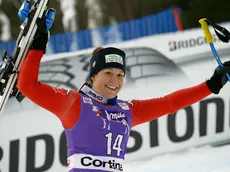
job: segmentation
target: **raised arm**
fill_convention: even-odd
[[[226,76],[227,72],[229,75],[230,71],[230,61],[226,61],[223,65],[223,67],[217,66],[211,78],[204,82],[196,86],[179,90],[172,93],[163,97],[150,99],[148,100],[133,100],[131,105],[130,106],[132,110],[133,114],[133,126],[146,122],[153,120],[166,114],[172,114],[179,110],[180,109],[186,107],[195,103],[201,100],[211,94],[211,93],[218,94],[222,88],[227,82],[228,80]]]
[[[40,64],[41,59],[44,53],[44,51],[40,50],[30,50],[25,60],[19,73],[18,82],[17,81],[17,86],[21,93],[23,94],[30,99],[35,103],[53,113],[59,117],[60,119],[64,119],[75,100],[80,98],[77,92],[73,91],[67,92],[67,90],[54,88],[44,83],[39,82],[38,80],[38,76]]]
[[[38,29],[36,33],[30,49],[20,70],[18,79],[17,86],[21,93],[23,94],[37,104],[58,116],[62,121],[65,121],[74,102],[78,101],[80,102],[80,97],[78,93],[74,91],[66,92],[68,90],[55,88],[48,85],[44,83],[38,82],[38,77],[40,65],[41,60],[46,50],[46,46],[48,41],[48,32],[45,28],[44,23],[41,19],[37,21]]]
[[[172,93],[163,97],[156,98],[145,100],[133,100],[131,106],[133,114],[133,127],[139,124],[141,124],[150,121],[167,114],[172,114],[179,110],[180,109],[188,106],[194,103],[195,103],[211,94],[211,92],[206,83],[205,82],[201,84],[193,87],[192,87],[179,90]]]
[[[223,67],[217,66],[211,78],[204,82],[196,86],[179,90],[172,93],[163,97],[146,100],[133,100],[131,105],[130,106],[132,110],[133,114],[133,126],[146,122],[153,120],[166,114],[172,114],[179,110],[180,109],[186,107],[195,103],[201,100],[211,94],[211,93],[218,94],[223,86],[227,83],[228,80],[226,76],[227,72],[229,75],[230,71],[230,61],[226,61],[223,65]]]

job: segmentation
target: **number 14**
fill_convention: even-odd
[[[123,139],[123,135],[118,134],[113,144],[113,147],[112,144],[112,134],[111,132],[105,135],[107,138],[107,154],[110,155],[111,155],[112,151],[112,150],[117,151],[117,156],[121,156],[120,155],[121,150],[122,152],[121,145]]]

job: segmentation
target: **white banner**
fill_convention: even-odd
[[[144,99],[154,97],[162,96],[178,89],[195,85],[200,83],[212,76],[213,72],[217,65],[209,47],[206,43],[201,28],[189,31],[148,37],[115,45],[112,45],[121,48],[127,53],[127,72],[124,87],[119,96],[121,98],[126,100],[137,99]],[[185,149],[206,144],[222,144],[229,141],[230,127],[229,108],[229,94],[230,96],[229,84],[227,84],[219,95],[212,95],[201,101],[193,105],[180,110],[174,115],[167,115],[156,120],[133,128],[128,145],[127,163],[132,160],[148,159],[150,157],[166,153]],[[26,99],[20,104],[14,99],[9,101],[4,114],[0,117],[0,172],[7,172],[60,171],[67,171],[66,152],[65,138],[60,121],[53,115],[49,112],[33,104],[30,100]],[[58,87],[64,87],[70,89],[78,89],[86,79],[88,73],[89,59],[91,55],[92,49],[79,52],[67,53],[44,57],[39,76],[40,80]],[[215,44],[222,61],[230,60],[230,55],[229,44],[225,44],[216,40]],[[230,29],[230,24],[225,26]]]

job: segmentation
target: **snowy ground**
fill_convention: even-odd
[[[216,147],[212,147],[208,146],[200,148],[192,149],[188,151],[172,154],[163,155],[158,157],[156,157],[151,160],[143,162],[134,162],[131,164],[127,164],[124,171],[127,172],[230,172],[230,145],[225,145],[227,146]]]

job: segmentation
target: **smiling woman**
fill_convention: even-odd
[[[63,88],[56,88],[44,83],[38,81],[38,76],[41,59],[45,52],[48,39],[48,33],[44,32],[44,27],[42,33],[38,28],[36,39],[34,39],[32,44],[19,73],[17,86],[21,93],[29,98],[35,103],[56,115],[60,120],[64,128],[67,142],[68,156],[68,167],[70,172],[77,172],[81,171],[90,172],[95,171],[99,172],[112,171],[118,172],[123,171],[123,162],[126,153],[128,140],[131,128],[143,123],[153,120],[167,114],[173,114],[177,111],[199,101],[213,93],[218,94],[221,89],[227,81],[225,75],[230,72],[230,62],[226,62],[223,68],[218,68],[210,79],[196,86],[179,90],[165,96],[146,100],[138,100],[126,101],[118,99],[118,95],[123,85],[123,81],[126,74],[126,55],[123,50],[113,47],[101,48],[103,47],[96,48],[90,60],[90,67],[89,76],[91,84],[87,82],[78,90],[72,90],[68,91]]]
[[[91,82],[91,86],[93,90],[100,94],[104,97],[110,99],[114,98],[119,92],[123,85],[123,82],[125,74],[125,53],[122,51],[118,49],[112,47],[106,48],[99,47],[94,50],[93,55],[90,61],[90,75],[89,75]]]
[[[120,69],[114,68],[107,68],[109,69],[104,69],[95,75],[91,77],[92,83],[92,89],[99,93],[100,94],[104,97],[110,99],[116,96],[119,92],[123,85],[124,76],[124,72]]]

